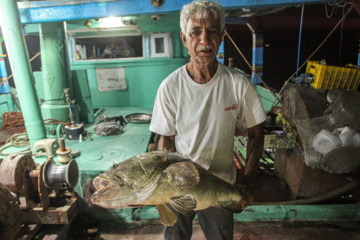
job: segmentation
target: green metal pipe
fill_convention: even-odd
[[[0,7],[1,11],[0,18],[0,24],[9,56],[9,60],[13,75],[21,107],[26,129],[32,147],[38,140],[46,139],[46,133],[40,109],[34,84],[34,80],[24,37],[20,20],[19,12],[16,0],[0,0]]]
[[[65,96],[63,89],[69,87],[69,81],[67,85],[69,77],[69,70],[66,63],[67,62],[66,53],[67,49],[65,44],[64,31],[64,27],[62,22],[53,22],[49,23],[42,23],[40,26],[40,38],[42,69],[42,73],[44,93],[44,103],[42,103],[41,108],[44,119],[55,119],[64,122],[69,121],[69,111]]]
[[[40,40],[41,52],[42,70],[44,86],[44,98],[45,102],[49,101],[48,104],[66,104],[65,97],[63,90],[66,86],[65,79],[66,81],[66,72],[64,54],[64,37],[63,22],[53,22],[51,23],[44,23],[40,24]]]

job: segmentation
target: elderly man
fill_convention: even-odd
[[[267,118],[258,96],[250,81],[242,74],[219,63],[216,58],[224,31],[225,22],[223,9],[217,2],[195,1],[183,7],[180,16],[181,31],[180,35],[183,43],[190,53],[190,62],[172,73],[164,80],[159,88],[155,102],[150,130],[161,135],[158,145],[159,150],[177,151],[195,161],[219,177],[233,184],[241,182],[249,178],[254,171],[261,156],[264,138],[261,124]],[[201,227],[207,239],[233,239],[233,214],[216,208],[211,208],[196,212]],[[237,172],[233,159],[234,134],[237,120],[241,122],[248,130],[247,163],[244,172]],[[190,239],[192,234],[192,221],[195,215],[189,217],[177,213],[179,218],[173,227],[167,227],[165,231],[165,239]]]

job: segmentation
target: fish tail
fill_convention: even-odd
[[[253,199],[252,195],[250,193],[246,187],[241,187],[237,185],[236,192],[237,190],[236,196],[238,196],[231,199],[231,198],[227,200],[223,201],[218,201],[215,207],[222,209],[229,212],[238,213],[242,212],[243,209],[250,205]]]

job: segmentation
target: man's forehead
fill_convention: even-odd
[[[197,18],[195,17],[197,16],[193,15],[189,17],[188,27],[195,28],[201,27],[201,26],[205,24],[207,28],[208,27],[220,27],[220,23],[219,19],[213,19],[215,18],[211,15],[207,18]]]

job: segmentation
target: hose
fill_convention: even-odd
[[[94,118],[95,118],[100,115],[100,113],[105,109],[102,107],[101,106],[95,114],[94,113]]]
[[[58,124],[57,126],[56,133],[58,142],[60,142],[62,128],[63,124]]]
[[[302,199],[286,201],[278,202],[263,202],[265,203],[259,202],[254,202],[250,204],[253,205],[300,205],[313,203],[323,201],[342,194],[356,188],[360,186],[360,182],[359,181],[355,181],[347,184],[338,188],[332,190],[328,192],[312,197]]]

